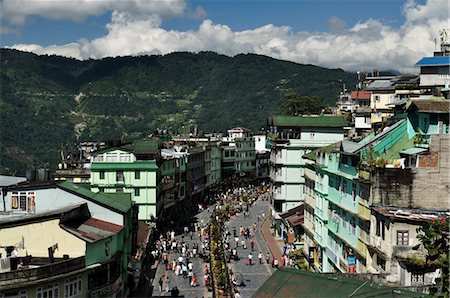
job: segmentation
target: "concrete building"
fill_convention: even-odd
[[[2,267],[0,271],[0,295],[19,295],[16,297],[57,297],[63,295],[69,297],[97,296],[102,293],[112,297],[122,297],[128,290],[127,286],[129,277],[127,269],[136,250],[136,229],[137,215],[131,204],[130,198],[120,197],[114,194],[100,195],[70,183],[65,182],[57,184],[43,183],[24,184],[8,188],[6,199],[9,210],[0,215],[0,237],[6,253],[2,255]],[[14,259],[8,255],[12,252],[7,247],[16,247],[19,257]]]
[[[272,187],[271,191],[273,200],[272,209],[275,215],[280,212],[284,212],[299,205],[303,202],[304,168],[305,162],[302,156],[315,148],[328,145],[344,139],[344,127],[348,124],[343,117],[335,116],[273,116],[268,119],[270,145],[271,149],[270,164],[270,178],[272,183]]]
[[[147,221],[156,219],[162,207],[162,202],[157,201],[158,196],[159,178],[157,161],[159,158],[159,142],[156,140],[142,140],[134,142],[132,145],[126,145],[118,147],[101,150],[94,153],[90,163],[91,175],[90,182],[92,192],[123,193],[131,193],[131,198],[135,202],[139,209],[139,220]]]
[[[420,291],[426,290],[426,288],[435,284],[435,280],[440,274],[439,269],[425,263],[427,252],[417,237],[424,223],[433,220],[444,220],[447,216],[445,212],[440,212],[421,209],[409,209],[394,207],[373,207],[371,214],[371,222],[370,241],[367,247],[369,251],[368,266],[368,272],[379,274],[384,277],[383,282],[388,284],[409,287],[413,287]],[[423,265],[420,267],[418,260],[422,260]]]

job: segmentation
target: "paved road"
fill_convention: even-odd
[[[182,275],[176,276],[172,270],[165,270],[163,263],[159,263],[153,283],[153,291],[152,296],[170,296],[170,292],[168,293],[164,292],[160,294],[158,283],[160,277],[163,277],[164,282],[163,291],[166,286],[168,276],[169,284],[169,288],[178,287],[181,296],[192,298],[201,298],[212,297],[212,293],[207,291],[206,287],[204,285],[205,264],[200,257],[191,258],[193,265],[193,272],[197,277],[199,287],[191,287],[188,278],[184,279]],[[213,206],[197,214],[195,217],[199,224],[203,218],[205,225],[209,220],[211,214],[208,210],[212,210]],[[200,252],[201,248],[201,241],[197,235],[195,235],[191,241],[189,236],[184,237],[186,243],[188,243],[191,249],[193,243],[197,243]],[[177,253],[169,253],[169,264],[174,259],[176,259],[181,255]],[[176,239],[178,243],[181,243],[181,235],[176,235]]]
[[[250,208],[250,217],[244,217],[242,213],[230,219],[230,221],[226,224],[231,232],[235,226],[239,234],[239,227],[241,226],[250,228],[255,242],[255,247],[253,253],[253,265],[245,265],[245,259],[251,251],[250,244],[250,239],[247,240],[247,250],[240,247],[237,250],[240,260],[238,261],[231,261],[230,269],[235,273],[241,273],[246,287],[238,287],[242,298],[248,297],[252,297],[257,290],[268,278],[276,270],[266,263],[266,253],[270,251],[261,233],[261,225],[264,221],[257,221],[257,214],[262,215],[263,211],[266,219],[269,213],[269,201],[264,201],[258,198]],[[263,255],[263,264],[259,264],[258,257],[258,253],[261,251]],[[257,230],[255,234],[253,231],[253,224],[257,222]],[[232,246],[234,246],[234,238],[231,242]],[[239,274],[235,275],[239,278]]]

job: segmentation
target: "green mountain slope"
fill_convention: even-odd
[[[285,90],[293,90],[302,95],[316,95],[324,98],[324,102],[333,105],[343,82],[348,86],[354,85],[355,76],[340,69],[327,69],[310,65],[303,65],[252,54],[245,54],[229,57],[210,52],[195,54],[183,52],[160,56],[122,57],[83,61],[55,56],[43,56],[1,48],[0,87],[0,119],[1,123],[0,168],[1,173],[22,173],[25,168],[35,166],[55,166],[59,159],[59,149],[78,140],[102,140],[123,139],[130,140],[148,135],[157,128],[168,128],[175,132],[197,125],[199,131],[223,131],[238,124],[257,131],[264,127],[267,115],[278,113]]]

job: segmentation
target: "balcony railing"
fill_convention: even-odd
[[[72,272],[76,270],[84,268],[85,264],[85,256],[77,258],[59,261],[52,263],[33,268],[24,268],[12,271],[0,273],[0,288],[10,285],[20,284],[25,282],[36,281],[50,277],[57,276],[63,274]],[[33,263],[28,266],[32,267]]]

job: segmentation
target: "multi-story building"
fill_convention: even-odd
[[[97,296],[103,293],[109,296],[122,296],[126,293],[129,276],[127,269],[136,250],[136,236],[137,210],[133,209],[129,194],[96,194],[80,186],[67,182],[60,183],[47,182],[43,183],[26,183],[8,188],[5,199],[7,210],[0,215],[0,234],[2,245],[6,250],[0,271],[0,294],[11,295],[15,293],[21,297],[70,296],[76,297]],[[9,256],[12,250],[15,246],[20,257],[14,259]]]
[[[409,148],[414,146],[407,133],[407,121],[403,119],[381,133],[375,136],[368,137],[359,143],[345,141],[315,150],[306,156],[315,162],[307,167],[315,171],[315,182],[309,177],[308,190],[309,194],[305,209],[306,218],[314,218],[314,231],[305,234],[306,242],[317,257],[312,264],[317,271],[324,272],[367,272],[367,266],[370,220],[370,184],[358,176],[357,166],[361,168],[361,156],[372,150],[376,151],[380,159],[393,161],[399,158],[398,148]],[[323,262],[317,262],[317,258]]]
[[[253,176],[255,171],[255,143],[250,131],[251,130],[241,127],[237,127],[228,130],[228,136],[222,138],[222,168],[224,170],[224,174],[232,175],[236,174],[242,176]]]
[[[96,192],[119,193],[131,193],[131,198],[135,202],[139,209],[139,220],[153,220],[158,217],[158,212],[162,207],[162,202],[157,200],[159,183],[157,158],[159,158],[159,142],[156,140],[142,140],[134,142],[132,145],[127,145],[100,150],[93,154],[90,167],[91,171],[91,191]]]
[[[420,67],[420,87],[422,88],[424,96],[443,96],[447,99],[450,99],[450,44],[448,40],[441,40],[441,51],[435,52],[433,57],[424,57],[414,65]]]
[[[297,206],[303,202],[303,191],[304,179],[303,174],[305,162],[302,156],[313,149],[331,144],[340,141],[344,138],[344,127],[348,124],[342,116],[274,116],[268,118],[269,136],[271,146],[270,167],[270,177],[273,185],[271,190],[273,201],[272,207],[274,214],[286,211]]]
[[[420,292],[436,283],[435,280],[439,275],[439,269],[425,262],[427,253],[417,237],[424,223],[434,220],[443,220],[447,217],[446,212],[439,212],[435,210],[417,209],[413,209],[382,206],[384,207],[373,207],[371,211],[371,219],[370,242],[368,246],[370,257],[369,259],[368,272],[381,275],[385,279],[383,282],[390,284],[417,288]]]
[[[209,145],[210,146],[211,154],[211,165],[210,170],[211,176],[209,180],[209,186],[214,185],[220,182],[221,180],[221,161],[222,155],[220,147],[220,143],[218,141],[212,140]]]
[[[205,154],[206,150],[203,149],[203,146],[193,147],[188,148],[188,159],[186,175],[187,190],[187,194],[191,200],[197,201],[203,199],[206,186],[205,160]]]
[[[304,252],[315,270],[323,272],[373,272],[386,274],[391,273],[387,281],[410,285],[406,280],[411,279],[411,269],[405,271],[396,265],[389,269],[392,262],[393,242],[383,242],[381,251],[380,244],[385,236],[374,217],[390,218],[385,211],[390,206],[407,209],[409,214],[424,213],[426,209],[444,212],[450,210],[448,200],[449,175],[448,146],[449,135],[447,130],[449,102],[418,100],[411,102],[407,110],[408,114],[406,118],[394,120],[379,133],[370,135],[358,143],[345,141],[315,150],[304,157],[315,162],[306,167],[312,171],[305,172],[305,245]],[[384,221],[395,226],[395,218]],[[397,223],[399,227],[407,229],[404,225]],[[379,271],[372,268],[388,268]],[[418,134],[419,128],[424,134]],[[413,208],[421,208],[414,212]],[[383,238],[378,242],[377,237]],[[417,244],[417,240],[411,243]]]
[[[254,137],[255,143],[255,150],[256,154],[255,161],[255,178],[265,180],[269,178],[270,166],[269,168],[270,154],[270,149],[266,148],[267,146],[267,139],[266,135],[256,135],[252,137]]]

